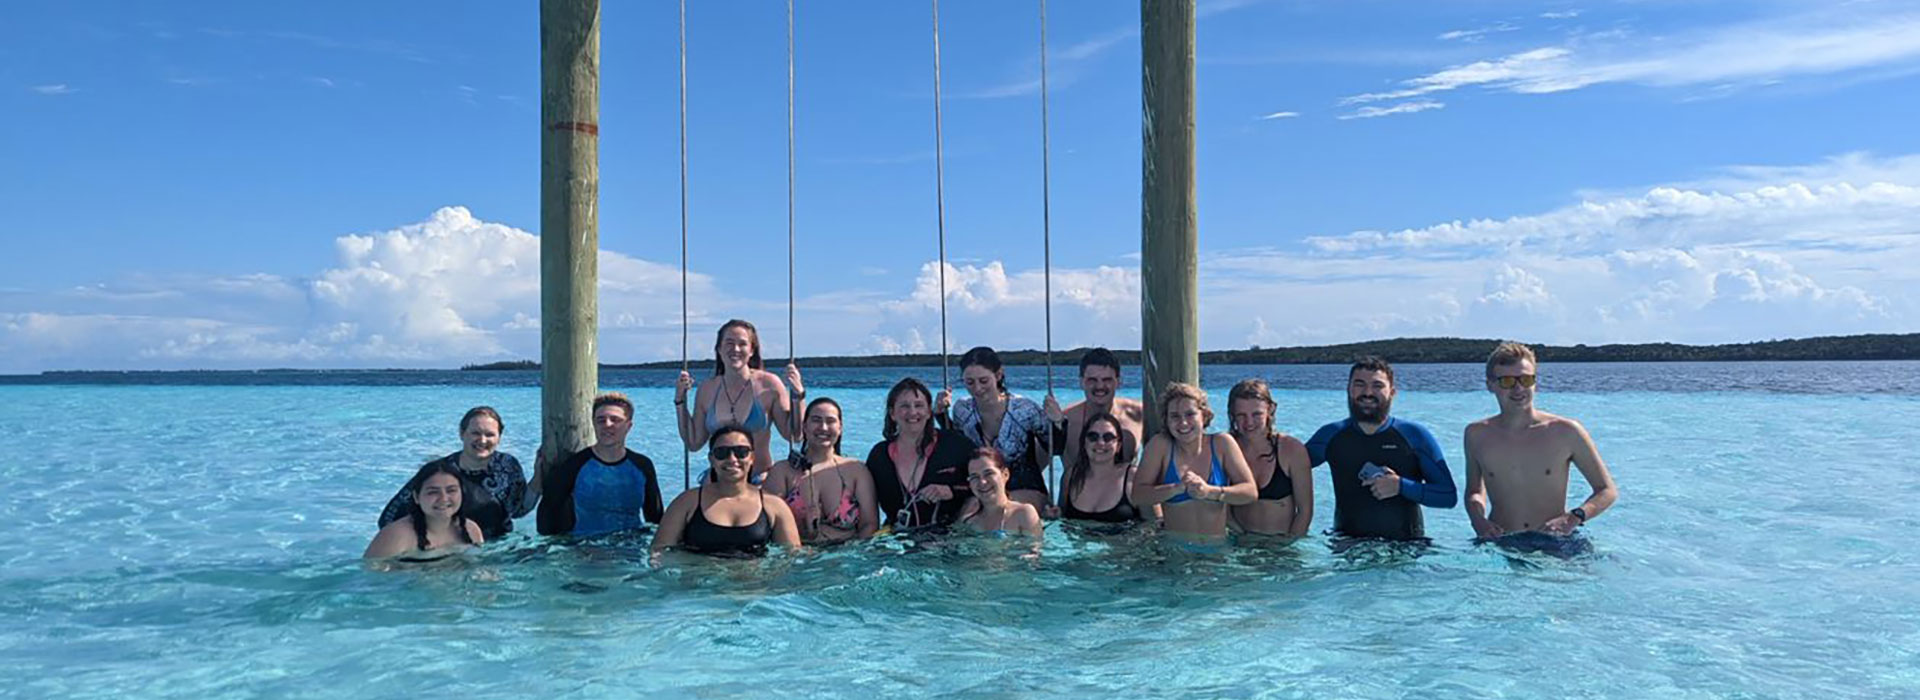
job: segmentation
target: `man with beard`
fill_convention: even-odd
[[[1087,351],[1079,362],[1079,376],[1085,399],[1063,410],[1049,391],[1044,404],[1048,419],[1054,423],[1054,453],[1060,455],[1066,464],[1074,464],[1082,447],[1078,437],[1089,417],[1103,413],[1112,415],[1120,422],[1123,433],[1121,455],[1138,455],[1142,434],[1143,406],[1140,400],[1115,395],[1120,384],[1121,366],[1115,354],[1106,348],[1096,347]]]
[[[1421,507],[1452,508],[1457,502],[1456,488],[1440,447],[1428,429],[1417,423],[1389,415],[1395,391],[1393,369],[1383,358],[1365,356],[1351,366],[1347,390],[1350,418],[1321,427],[1306,444],[1312,465],[1329,464],[1335,495],[1334,534],[1345,537],[1425,540]]]
[[[1614,504],[1619,491],[1587,431],[1578,421],[1538,410],[1534,404],[1537,366],[1534,352],[1525,345],[1508,341],[1497,346],[1486,363],[1486,387],[1497,399],[1500,413],[1468,425],[1465,432],[1466,472],[1466,509],[1477,537],[1522,550],[1539,549],[1566,556],[1582,553],[1590,546],[1582,539],[1566,537]],[[1578,469],[1592,489],[1591,495],[1579,506],[1566,510],[1570,465]],[[1496,508],[1488,514],[1489,499]]]

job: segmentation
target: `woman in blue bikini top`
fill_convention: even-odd
[[[805,395],[800,373],[793,363],[786,367],[786,384],[771,372],[765,371],[757,329],[748,321],[733,319],[722,325],[717,334],[715,349],[715,375],[700,382],[690,410],[686,394],[696,386],[689,372],[682,372],[677,382],[674,401],[679,434],[687,451],[696,452],[704,449],[711,435],[722,426],[743,427],[753,438],[752,480],[756,483],[772,465],[771,436],[776,429],[784,440],[797,441],[802,432],[792,413]]]
[[[1188,383],[1171,382],[1159,401],[1163,428],[1149,440],[1143,451],[1141,465],[1165,465],[1164,469],[1143,467],[1136,472],[1131,499],[1139,508],[1163,504],[1163,527],[1170,532],[1214,538],[1226,536],[1227,506],[1248,503],[1258,498],[1250,471],[1235,441],[1228,435],[1206,433],[1205,428],[1213,416],[1204,392]]]

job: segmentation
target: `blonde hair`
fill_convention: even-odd
[[[1497,345],[1488,357],[1486,364],[1486,376],[1491,379],[1493,370],[1496,366],[1508,366],[1516,364],[1523,360],[1533,363],[1537,368],[1538,362],[1534,351],[1526,345],[1513,341],[1504,341]]]
[[[1187,399],[1195,402],[1201,413],[1203,421],[1202,426],[1210,424],[1214,417],[1214,413],[1210,407],[1206,392],[1194,385],[1182,382],[1170,382],[1160,398],[1159,413],[1164,424],[1167,412],[1173,401],[1179,399]],[[1163,430],[1168,430],[1167,426],[1163,425]]]

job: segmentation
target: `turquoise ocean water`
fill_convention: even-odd
[[[1588,529],[1597,554],[1572,561],[1518,558],[1473,545],[1463,510],[1426,511],[1433,547],[1418,557],[1382,549],[1333,554],[1322,537],[1208,553],[1166,546],[1149,536],[1101,540],[1049,528],[1041,561],[1021,561],[997,541],[964,539],[922,547],[894,539],[743,564],[677,556],[649,569],[639,541],[557,546],[530,535],[532,520],[467,563],[396,572],[369,572],[357,561],[385,501],[422,460],[456,450],[455,422],[469,405],[494,404],[508,419],[503,449],[533,464],[540,397],[531,374],[412,373],[125,379],[78,385],[10,377],[0,395],[0,695],[15,697],[783,696],[1340,697],[1920,697],[1920,476],[1908,454],[1920,440],[1920,363],[1546,366],[1540,406],[1584,421],[1623,488],[1620,503]],[[1471,390],[1477,366],[1410,366],[1394,413],[1432,426],[1461,480],[1460,431],[1495,408],[1491,396]],[[1341,367],[1207,368],[1204,382],[1218,400],[1239,376],[1268,375],[1280,388],[1280,427],[1301,436],[1344,414]],[[667,372],[603,375],[640,404],[633,443],[660,465],[669,496],[680,489]],[[832,395],[848,407],[847,451],[859,458],[878,435],[883,391],[903,370],[825,370],[809,375],[812,395]],[[1331,490],[1319,472],[1316,531],[1331,523]],[[1033,395],[1038,371],[1017,369],[1014,390]]]

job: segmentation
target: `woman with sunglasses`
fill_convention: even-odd
[[[980,447],[975,450],[968,464],[968,481],[974,497],[963,512],[959,522],[977,531],[1013,535],[1022,535],[1038,539],[1042,537],[1042,526],[1038,511],[1032,505],[1011,500],[1006,489],[1010,475],[1004,456],[994,447]]]
[[[962,380],[969,395],[953,403],[950,390],[943,390],[936,403],[935,414],[943,418],[943,424],[959,429],[976,445],[996,447],[1006,458],[1006,464],[1011,470],[1010,497],[1038,508],[1047,505],[1048,497],[1043,465],[1051,457],[1047,442],[1048,421],[1040,405],[1032,400],[1008,391],[1002,363],[993,348],[981,346],[969,350],[960,357]],[[950,420],[946,418],[950,403],[952,410]]]
[[[456,467],[441,460],[425,464],[407,483],[404,491],[408,496],[406,514],[381,529],[362,556],[367,559],[396,558],[403,561],[420,561],[440,558],[461,549],[484,543],[485,537],[479,525],[462,514],[464,480]]]
[[[1226,537],[1227,506],[1249,503],[1257,499],[1257,490],[1236,442],[1230,436],[1206,433],[1205,428],[1214,416],[1204,392],[1191,384],[1172,382],[1162,394],[1159,408],[1163,423],[1162,431],[1147,442],[1141,462],[1147,467],[1136,471],[1131,495],[1135,506],[1163,505],[1163,527],[1169,532],[1218,540]]]
[[[790,413],[805,396],[800,371],[791,362],[786,368],[787,384],[764,368],[757,330],[750,322],[733,318],[721,326],[716,337],[714,375],[699,383],[689,411],[687,394],[696,385],[691,375],[683,371],[677,380],[674,401],[679,434],[687,451],[696,451],[709,442],[712,432],[727,425],[745,428],[754,439],[753,473],[756,479],[764,474],[772,465],[771,436],[776,429],[785,441],[798,440],[798,427],[790,418]]]
[[[1260,379],[1247,379],[1236,384],[1229,393],[1230,426],[1235,439],[1247,461],[1257,487],[1257,501],[1231,508],[1232,523],[1241,531],[1255,534],[1300,537],[1308,533],[1313,514],[1313,484],[1309,456],[1303,443],[1297,438],[1275,430],[1273,424],[1276,403],[1267,384]]]
[[[839,542],[872,536],[878,528],[879,518],[873,481],[865,464],[840,454],[842,433],[841,408],[832,398],[822,397],[813,400],[806,409],[801,453],[794,458],[776,463],[760,486],[769,493],[782,494],[795,517],[803,540],[810,544]]]
[[[872,447],[865,463],[874,483],[875,493],[885,524],[897,530],[953,524],[967,495],[966,466],[976,445],[964,435],[952,429],[937,429],[932,418],[931,394],[924,384],[911,377],[899,381],[888,393],[882,441]]]
[[[692,491],[682,492],[668,507],[651,547],[656,555],[670,548],[708,555],[742,558],[763,556],[770,542],[790,548],[799,547],[800,539],[792,512],[781,498],[769,498],[763,490],[749,482],[755,446],[751,433],[739,426],[722,426],[713,432],[708,446],[709,480]],[[714,488],[713,497],[707,497],[706,488]]]
[[[1114,415],[1099,411],[1085,419],[1079,438],[1080,447],[1073,462],[1067,466],[1059,504],[1059,513],[1063,519],[1087,524],[1128,525],[1146,519],[1146,513],[1134,507],[1127,496],[1134,469],[1130,445],[1133,439]]]

